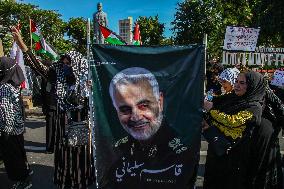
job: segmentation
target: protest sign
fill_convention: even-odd
[[[274,72],[273,79],[271,81],[271,85],[283,87],[284,85],[284,71],[277,70]]]
[[[239,27],[227,26],[225,36],[223,49],[226,50],[246,51],[255,51],[256,46],[259,33],[260,29],[253,28]]]

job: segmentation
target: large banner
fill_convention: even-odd
[[[204,77],[204,46],[167,46],[159,47],[125,46],[95,45],[93,49],[95,60],[91,66],[93,83],[91,107],[94,113],[94,136],[96,171],[99,188],[161,188],[190,188],[194,184],[199,158],[202,113]]]

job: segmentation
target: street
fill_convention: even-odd
[[[33,177],[33,189],[56,189],[56,188],[52,181],[53,173],[53,154],[45,154],[45,120],[43,116],[35,116],[33,117],[28,117],[26,121],[25,145],[26,150],[27,152],[28,160],[34,172]],[[197,189],[201,189],[203,180],[204,169],[205,157],[206,159],[207,142],[202,140],[201,149],[201,156],[198,176],[196,184]],[[7,189],[11,188],[12,184],[13,184],[7,177],[3,163],[0,166],[0,189]],[[281,151],[282,155],[283,153],[284,145],[284,141],[282,137],[280,139]],[[88,188],[94,189],[96,187],[94,186]]]

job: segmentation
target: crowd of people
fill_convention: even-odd
[[[86,83],[87,77],[86,73],[88,68],[87,61],[80,53],[73,51],[68,52],[60,56],[60,59],[56,62],[47,64],[43,64],[24,43],[20,33],[14,26],[12,29],[14,39],[24,54],[25,63],[38,75],[42,78],[43,82],[42,87],[45,104],[43,108],[46,118],[46,149],[47,153],[54,153],[54,183],[60,188],[86,188],[95,182],[93,151],[91,139],[84,145],[73,146],[68,144],[66,140],[66,133],[67,125],[72,122],[84,121],[88,119],[88,96]],[[23,106],[20,93],[20,85],[24,80],[23,72],[13,59],[3,56],[1,59],[1,85],[0,96],[1,104],[0,113],[0,126],[1,136],[0,141],[2,156],[8,176],[11,180],[16,181],[13,188],[18,189],[27,189],[32,187],[31,172],[24,147],[24,140],[23,136],[24,130],[24,121]]]
[[[278,189],[283,188],[283,176],[280,149],[278,136],[284,125],[284,111],[283,96],[279,95],[282,89],[271,88],[267,79],[260,73],[249,70],[240,70],[236,68],[229,68],[223,69],[219,64],[212,64],[212,68],[207,74],[207,91],[212,91],[213,98],[204,98],[204,119],[201,124],[203,137],[209,142],[205,166],[204,183],[204,189]],[[42,86],[45,103],[43,110],[46,116],[46,153],[54,153],[54,184],[60,188],[73,188],[84,189],[96,182],[93,155],[93,147],[90,139],[85,145],[76,146],[68,145],[65,138],[67,126],[70,120],[80,122],[88,119],[88,94],[87,77],[88,67],[86,59],[78,52],[72,51],[60,56],[58,62],[42,64],[25,44],[17,28],[12,28],[14,39],[23,52],[26,64],[38,75],[43,79]],[[158,136],[150,142],[157,144],[155,149],[149,149],[148,157],[154,154],[164,154],[164,149],[172,153],[172,148],[161,143],[162,140],[170,141],[175,139],[172,132],[168,132],[167,123],[162,115],[163,105],[163,97],[159,91],[156,79],[149,71],[141,68],[132,68],[131,72],[126,69],[116,75],[112,81],[110,92],[114,106],[118,113],[118,117],[123,127],[132,137],[122,144],[115,146],[122,149],[126,146],[132,149],[130,154],[126,153],[124,159],[119,159],[110,169],[110,180],[106,188],[120,188],[135,187],[138,183],[132,179],[133,175],[125,175],[126,182],[122,182],[122,176],[118,177],[116,165],[121,165],[125,159],[140,158],[144,157],[140,154],[141,143],[135,142]],[[17,183],[12,187],[16,189],[23,188],[27,189],[32,187],[31,177],[33,173],[29,165],[24,147],[24,113],[20,89],[20,85],[24,80],[23,72],[14,59],[3,56],[0,60],[0,145],[3,160],[9,178]],[[151,130],[141,138],[135,133],[135,129],[129,129],[126,125],[133,122],[128,115],[129,109],[138,110],[141,106],[136,98],[128,99],[130,95],[123,92],[130,91],[132,95],[142,97],[144,92],[140,88],[146,91],[151,91],[152,87],[156,89],[156,94],[148,93],[143,96],[151,99],[142,105],[152,102],[152,110],[144,113],[154,121]],[[182,153],[186,154],[185,159],[180,159],[174,156],[170,156],[186,166],[186,173],[179,182],[180,188],[193,188],[197,174],[197,167],[192,167],[191,162],[198,162],[199,158],[192,156],[191,151],[184,147]],[[134,84],[132,73],[148,75],[146,79],[139,85],[139,91]],[[165,163],[160,161],[154,162],[150,161],[145,163],[150,166]],[[130,78],[121,81],[122,75]],[[154,188],[159,188],[160,183],[156,183]],[[145,183],[145,188],[152,188]],[[169,163],[168,159],[164,158],[165,162]],[[125,107],[126,102],[131,105]],[[166,125],[160,129],[160,125]]]
[[[244,70],[240,71],[236,68],[228,68],[216,74],[216,69],[213,69],[213,73],[217,75],[217,80],[224,91],[222,95],[214,95],[212,102],[204,100],[204,107],[206,114],[203,124],[203,135],[209,143],[205,167],[204,184],[204,188],[208,189],[221,188],[234,188],[238,189],[245,188],[273,188],[278,189],[283,188],[283,176],[281,164],[281,158],[278,135],[281,129],[283,129],[284,107],[283,100],[278,97],[270,87],[268,78],[257,72],[249,70]],[[215,91],[219,91],[217,86]],[[277,90],[284,90],[279,88]]]

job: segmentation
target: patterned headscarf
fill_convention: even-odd
[[[220,73],[219,80],[223,80],[227,81],[232,85],[234,85],[235,81],[238,76],[240,72],[237,68],[229,68],[225,69],[221,74]]]
[[[76,79],[76,83],[72,86],[68,86],[67,83],[66,79],[64,76],[63,68],[63,64],[59,62],[53,64],[54,68],[55,67],[57,78],[56,90],[58,98],[58,103],[61,109],[63,110],[67,110],[74,109],[73,105],[69,103],[66,102],[66,100],[70,94],[71,92],[70,90],[75,91],[78,95],[78,89],[82,98],[88,96],[88,91],[86,86],[86,82],[88,78],[88,67],[87,60],[81,53],[74,51],[70,51],[65,54],[71,57],[71,66]]]
[[[88,79],[88,66],[87,59],[80,53],[76,51],[71,51],[67,53],[66,54],[70,56],[72,61],[71,60],[71,65],[73,69],[74,74],[76,78],[76,90],[80,90],[80,94],[83,98],[84,97],[88,96],[88,89],[86,85],[86,83]]]

